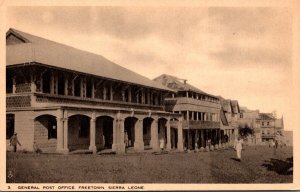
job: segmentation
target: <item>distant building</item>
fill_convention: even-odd
[[[221,118],[221,125],[222,135],[224,134],[226,138],[227,138],[230,145],[233,145],[239,134],[238,125],[238,121],[240,114],[240,108],[237,100],[223,99],[225,98],[219,97],[221,105],[222,106],[220,114]]]
[[[263,143],[271,141],[276,139],[282,136],[283,134],[284,125],[283,122],[283,117],[280,119],[276,119],[273,115],[272,113],[259,113],[259,116],[257,120],[258,129],[261,131],[261,135],[262,141]]]
[[[166,111],[171,112],[175,114],[179,114],[183,115],[183,133],[184,147],[187,149],[192,150],[200,148],[201,149],[212,150],[218,148],[222,145],[222,137],[225,135],[221,133],[220,124],[220,111],[221,107],[219,98],[213,95],[207,93],[187,83],[185,79],[180,79],[176,77],[169,75],[164,74],[160,76],[153,80],[162,84],[177,92],[172,94],[165,98]],[[176,138],[171,136],[171,138],[175,140]]]
[[[238,124],[239,128],[249,128],[253,130],[253,135],[249,137],[248,144],[260,144],[262,141],[261,135],[261,131],[259,128],[259,126],[257,120],[259,117],[259,110],[251,110],[246,107],[242,107],[241,105],[240,110],[240,114],[238,120]]]

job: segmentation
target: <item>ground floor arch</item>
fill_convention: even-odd
[[[90,119],[88,116],[80,115],[73,115],[68,118],[68,147],[69,151],[71,151],[81,149],[88,149],[90,144]]]
[[[138,120],[137,118],[133,117],[127,117],[126,119],[125,117],[124,126],[125,142],[125,146],[128,147],[134,147],[135,137],[135,127],[136,123]]]
[[[96,144],[97,150],[106,149],[112,149],[113,139],[113,123],[114,119],[112,117],[108,116],[101,116],[96,119],[96,134],[95,132]]]
[[[56,150],[57,144],[57,124],[56,117],[51,115],[43,115],[36,117],[34,120],[34,144],[44,152],[53,152]]]
[[[144,146],[150,146],[151,144],[151,130],[152,124],[154,121],[154,119],[149,117],[145,118],[143,120],[143,136]]]

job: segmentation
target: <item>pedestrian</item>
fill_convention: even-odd
[[[162,152],[164,149],[165,142],[163,138],[161,138],[160,141],[160,148]]]
[[[126,130],[124,136],[125,145],[127,148],[129,143],[128,142],[128,134]]]
[[[236,148],[238,161],[241,161],[241,154],[242,150],[243,140],[241,137],[239,137],[237,143],[236,144]]]
[[[21,147],[21,144],[18,139],[17,137],[17,133],[13,133],[15,134],[10,138],[10,145],[13,146],[13,151],[16,152],[17,150],[17,145],[20,145]]]

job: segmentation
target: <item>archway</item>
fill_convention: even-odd
[[[113,140],[113,118],[108,116],[101,116],[96,119],[96,131],[95,135],[96,141],[96,145],[97,149],[110,149],[112,148]]]
[[[36,117],[34,121],[34,141],[38,148],[39,148],[44,152],[46,151],[51,152],[55,151],[57,146],[57,124],[56,117],[51,115],[43,115]]]
[[[163,138],[165,146],[163,147],[166,147],[167,141],[167,129],[166,127],[167,119],[163,118],[159,118],[158,121],[158,138],[160,142]]]
[[[125,136],[125,138],[127,133],[128,139],[128,143],[124,143],[126,144],[126,147],[132,147],[134,146],[135,136],[135,125],[138,119],[134,117],[127,117],[125,120],[124,124]]]
[[[87,149],[89,148],[90,140],[90,119],[88,116],[82,115],[74,115],[68,118],[68,147],[70,151],[80,149]]]
[[[143,136],[144,146],[150,146],[151,136],[151,127],[153,120],[152,118],[148,117],[146,118],[144,118],[143,121]]]

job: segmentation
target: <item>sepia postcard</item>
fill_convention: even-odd
[[[300,190],[298,173],[300,108],[299,73],[300,49],[300,1],[103,1],[57,1],[0,1],[1,37],[1,101],[1,138],[0,191],[86,191],[231,190]]]

